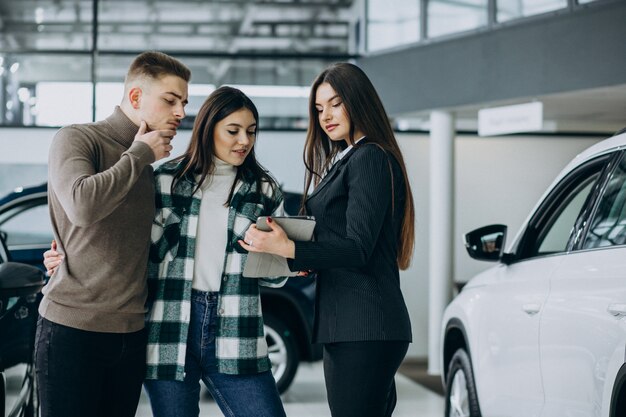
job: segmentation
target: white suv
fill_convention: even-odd
[[[497,262],[495,266],[471,279],[446,309],[442,325],[442,375],[446,390],[446,416],[551,417],[626,416],[626,238],[626,134],[621,134],[594,145],[576,157],[559,175],[540,200],[511,244],[505,246],[507,226],[492,224],[464,235],[469,255],[476,259]]]

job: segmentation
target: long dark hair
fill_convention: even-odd
[[[354,131],[359,131],[366,135],[368,142],[374,143],[394,157],[400,166],[404,178],[405,196],[404,213],[400,236],[398,238],[398,265],[400,269],[407,269],[412,257],[414,245],[414,208],[412,194],[403,158],[382,102],[367,75],[357,66],[345,62],[331,65],[314,80],[309,99],[309,124],[304,153],[304,162],[307,170],[305,180],[305,196],[312,185],[317,186],[324,172],[328,169],[333,159],[346,145],[343,141],[337,142],[331,141],[320,125],[315,103],[317,90],[321,84],[328,83],[340,97],[350,123],[349,137],[345,139],[351,144],[355,142]]]
[[[257,109],[253,102],[241,91],[235,88],[224,86],[212,92],[205,101],[196,116],[189,145],[184,154],[174,160],[180,162],[182,168],[175,173],[172,185],[172,195],[174,192],[175,184],[184,177],[192,178],[196,175],[200,175],[194,193],[199,189],[208,176],[212,175],[215,170],[214,158],[215,154],[214,133],[217,123],[237,111],[244,109],[249,110],[257,123],[256,136],[258,140],[258,122],[259,118]],[[266,170],[257,162],[253,146],[243,163],[237,169],[237,173],[227,200],[224,204],[227,208],[232,198],[237,182],[245,177],[257,180],[257,188],[254,192],[260,192],[260,182],[267,182],[274,189],[275,183]]]

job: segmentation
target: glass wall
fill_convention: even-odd
[[[69,123],[91,121],[92,115],[91,60],[89,55],[93,45],[93,2],[89,0],[20,2],[16,0],[3,0],[0,11],[0,126],[60,125]]]
[[[260,58],[240,58],[236,59],[218,58],[201,58],[185,55],[175,55],[192,70],[192,81],[189,88],[189,103],[186,108],[187,117],[183,120],[182,127],[192,127],[195,116],[207,96],[218,86],[227,85],[239,88],[251,97],[258,109],[263,129],[294,129],[306,128],[308,117],[308,103],[309,87],[316,76],[324,67],[330,64],[330,60],[308,58],[302,59],[287,58],[279,60]],[[96,70],[96,121],[109,115],[113,107],[119,103],[123,92],[123,81],[125,72],[134,56],[105,55],[99,58]]]
[[[428,3],[428,15],[427,19],[428,37],[432,38],[444,35],[476,29],[487,25],[487,0],[460,0],[456,1],[442,0],[430,0]]]
[[[398,0],[393,3],[392,8],[387,0],[369,0],[367,3],[367,50],[373,51],[415,42],[419,41],[420,37],[420,0]]]
[[[89,55],[0,53],[0,101],[3,105],[0,114],[0,125],[11,126],[49,125],[56,126],[72,123],[92,121],[91,59]]]
[[[497,29],[498,23],[511,22],[546,13],[561,13],[565,10],[570,11],[582,8],[589,3],[609,2],[614,0],[573,0],[573,5],[571,0],[396,0],[391,3],[385,0],[363,0],[365,4],[366,41],[363,50],[366,54],[413,43],[425,43],[433,39],[442,38],[466,32]]]
[[[146,49],[162,50],[180,59],[192,68],[190,115],[194,115],[206,94],[222,84],[264,87],[258,99],[264,108],[263,116],[272,128],[300,128],[307,116],[305,102],[301,92],[328,63],[356,58],[358,53],[377,51],[492,27],[497,24],[566,8],[569,0],[385,0],[332,0],[327,1],[275,0],[252,1],[152,0],[0,0],[0,126],[58,126],[105,117],[121,97],[121,84],[129,64],[135,55]],[[603,0],[577,0],[580,4]],[[183,125],[189,126],[194,120],[191,116]]]
[[[256,54],[267,52],[274,54],[286,53],[303,54],[319,53],[328,54],[347,54],[353,46],[350,42],[358,19],[354,12],[354,0],[319,1],[305,2],[293,0],[237,1],[198,1],[135,0],[131,1],[99,1],[98,26],[98,49],[103,50],[139,50],[148,49],[205,52],[210,55],[243,53]]]
[[[88,51],[92,49],[93,43],[93,1],[89,0],[50,0],[34,1],[12,0],[3,0],[0,9],[0,51],[7,52],[37,51],[48,50],[73,51]]]
[[[497,0],[497,21],[502,22],[523,17],[535,15],[566,8],[568,4],[567,0]]]
[[[329,2],[302,2],[298,0],[226,1],[209,2],[198,0],[175,1],[157,0],[40,0],[36,1],[2,0],[0,7],[0,126],[55,126],[97,120],[107,116],[121,100],[124,76],[131,61],[141,51],[153,49],[163,51],[183,61],[192,71],[189,111],[183,127],[191,126],[195,114],[208,94],[222,84],[244,87],[258,106],[265,128],[301,128],[307,117],[308,87],[316,74],[331,62],[352,60],[360,14],[354,14],[358,0],[337,0]]]

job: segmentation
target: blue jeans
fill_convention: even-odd
[[[230,417],[266,417],[286,416],[271,370],[257,374],[235,375],[218,373],[215,353],[216,347],[215,340],[217,320],[216,312],[218,292],[204,292],[193,290],[191,302],[191,317],[187,343],[184,381],[164,380],[146,380],[144,384],[150,400],[154,417],[199,417],[200,378],[204,382],[224,415]]]

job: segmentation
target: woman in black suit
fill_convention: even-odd
[[[253,225],[240,243],[247,251],[273,253],[287,258],[292,271],[315,271],[317,275],[316,313],[313,342],[324,344],[324,371],[329,404],[333,416],[390,416],[396,404],[394,376],[406,353],[412,336],[408,311],[400,288],[399,269],[407,269],[412,255],[414,240],[414,212],[412,196],[402,155],[382,104],[371,82],[362,70],[348,62],[329,66],[313,83],[309,104],[310,121],[305,148],[306,179],[305,190],[314,189],[303,201],[304,212],[316,217],[315,242],[291,242],[280,227],[270,220],[271,232],[262,232]]]

